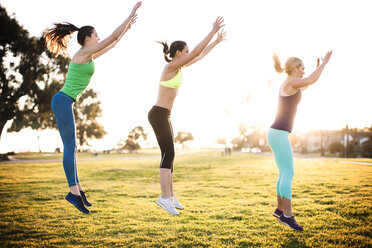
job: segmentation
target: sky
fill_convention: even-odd
[[[108,133],[103,140],[92,141],[94,149],[110,149],[121,139],[125,139],[131,129],[139,125],[144,127],[149,134],[149,147],[156,143],[153,132],[147,118],[148,111],[156,102],[158,85],[162,71],[166,63],[163,57],[161,45],[154,41],[185,40],[191,50],[209,33],[217,16],[224,16],[228,40],[219,44],[201,61],[183,70],[183,82],[172,110],[171,119],[175,134],[179,131],[193,132],[195,146],[211,146],[217,139],[225,137],[228,141],[237,134],[240,123],[250,126],[260,126],[265,130],[273,123],[277,106],[278,90],[287,75],[275,73],[271,54],[277,53],[283,64],[287,58],[294,56],[304,60],[306,77],[315,70],[317,58],[325,55],[327,51],[333,50],[332,56],[319,80],[305,91],[298,109],[293,132],[300,132],[321,129],[340,129],[347,124],[351,127],[364,127],[372,125],[372,81],[370,76],[372,52],[370,1],[319,0],[305,1],[286,0],[280,1],[273,0],[253,1],[239,0],[223,1],[217,0],[189,1],[171,0],[144,0],[142,6],[138,11],[138,20],[113,49],[95,61],[96,69],[89,86],[99,93],[103,115],[100,121]],[[90,25],[94,26],[101,39],[106,37],[127,18],[136,1],[92,0],[88,1],[0,0],[1,4],[34,36],[40,36],[45,29],[56,22],[67,21],[79,26]],[[0,152],[37,150],[36,132],[29,130],[8,134],[4,128],[1,139]],[[49,130],[40,133],[42,150],[51,151],[61,144],[58,132]],[[71,57],[79,47],[74,34],[69,44]]]

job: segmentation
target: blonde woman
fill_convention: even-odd
[[[285,71],[287,77],[280,87],[279,94],[279,101],[278,108],[275,120],[268,131],[267,138],[268,143],[274,155],[276,163],[279,169],[279,176],[276,184],[277,200],[277,208],[272,215],[282,223],[297,231],[303,231],[303,228],[298,224],[294,218],[291,207],[292,181],[294,174],[292,149],[289,138],[289,134],[292,130],[298,105],[301,99],[302,93],[301,88],[307,87],[315,83],[319,78],[330,58],[333,51],[329,51],[325,56],[321,64],[319,66],[319,58],[317,68],[309,77],[303,78],[305,68],[303,62],[298,58],[294,57],[288,58],[283,69],[278,57],[275,53],[273,56],[275,70],[279,73]]]

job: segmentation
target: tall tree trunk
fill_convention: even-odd
[[[6,121],[2,120],[0,122],[0,143],[1,141],[1,135],[6,123]]]
[[[40,143],[40,139],[39,130],[38,129],[36,130],[37,134],[38,143],[39,153],[43,152],[41,150]]]

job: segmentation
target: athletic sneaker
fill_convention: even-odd
[[[283,211],[282,211],[277,208],[272,214],[274,217],[279,218],[283,213]]]
[[[294,218],[294,216],[292,216],[288,218],[284,216],[284,214],[282,215],[278,218],[279,222],[283,223],[284,224],[296,231],[303,231],[303,228],[300,226],[298,224]]]
[[[161,195],[156,201],[157,204],[163,208],[169,213],[175,215],[179,215],[179,213],[176,209],[171,199],[172,198],[163,198]]]
[[[85,194],[84,191],[80,191],[81,197],[83,201],[84,205],[88,206],[92,206],[93,205],[89,202],[88,202]]]
[[[176,195],[174,195],[171,197],[175,207],[177,209],[183,210],[184,208],[178,201]]]
[[[75,195],[70,192],[69,192],[65,199],[71,203],[79,210],[84,213],[90,213],[90,211],[85,207],[82,199],[81,196],[79,196]]]

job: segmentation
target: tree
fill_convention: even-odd
[[[339,142],[334,142],[330,144],[329,148],[329,152],[332,154],[339,153],[339,156],[343,156],[344,150],[344,146]]]
[[[30,127],[37,130],[56,125],[50,110],[50,103],[52,96],[59,90],[60,80],[66,75],[68,64],[68,60],[61,57],[54,58],[50,53],[46,52],[44,40],[43,38],[30,37],[28,32],[21,27],[15,19],[8,16],[5,9],[0,6],[0,90],[0,135],[7,121],[14,120],[9,131],[18,131],[25,127]]]
[[[0,7],[0,55],[1,62],[0,67],[0,77],[1,81],[0,104],[1,111],[0,118],[0,135],[7,121],[13,120],[12,124],[8,131],[13,132],[17,132],[24,128],[29,127],[38,132],[44,129],[50,128],[57,129],[56,121],[51,109],[51,101],[53,96],[61,89],[66,77],[70,60],[61,56],[56,57],[46,49],[44,38],[30,37],[27,31],[20,27],[16,20],[8,16],[4,8]],[[74,112],[77,129],[77,137],[81,146],[88,143],[88,139],[93,138],[102,138],[106,133],[103,128],[95,119],[103,114],[96,94],[93,90],[87,90],[75,104]]]
[[[216,142],[217,144],[226,145],[227,143],[226,142],[226,138],[219,138]]]
[[[248,135],[248,131],[246,125],[245,126],[242,122],[238,127],[239,132],[239,136],[233,138],[231,142],[233,144],[233,148],[236,150],[240,150],[244,147],[247,147]]]
[[[192,134],[193,133],[188,132],[180,131],[176,134],[178,135],[175,137],[175,142],[181,144],[183,149],[185,145],[184,144],[185,142],[190,140],[194,140],[194,138]]]
[[[192,134],[193,133],[188,132],[180,131],[177,134],[176,138],[175,136],[175,142],[181,144],[182,144],[187,141],[192,140],[194,140],[194,138]]]
[[[35,48],[35,39],[29,37],[28,32],[22,28],[14,18],[9,17],[5,9],[0,5],[0,90],[0,139],[1,137],[1,133],[7,121],[12,120],[20,110],[21,106],[19,104],[21,97],[25,96],[23,107],[24,112],[32,109],[33,103],[35,85],[33,83],[40,75],[36,65],[38,61],[38,54]]]
[[[80,97],[78,101],[75,102],[74,109],[74,114],[76,125],[76,135],[80,146],[83,146],[84,144],[89,145],[88,140],[92,138],[100,139],[103,138],[106,133],[103,126],[96,120],[98,117],[102,117],[102,111],[100,107],[100,102],[97,97],[97,93],[92,89],[86,89]]]
[[[372,125],[369,129],[369,134],[368,141],[363,142],[362,145],[362,150],[361,155],[364,157],[372,158]]]
[[[39,138],[39,131],[49,128],[57,129],[57,124],[54,116],[51,110],[51,102],[52,98],[62,87],[68,68],[68,64],[69,60],[60,56],[56,58],[49,52],[46,51],[44,39],[40,38],[38,42],[39,46],[42,47],[41,52],[40,61],[37,67],[41,68],[44,73],[42,77],[35,81],[36,86],[34,90],[38,93],[34,95],[33,104],[32,108],[20,109],[16,112],[15,117],[10,128],[7,130],[10,132],[18,132],[24,128],[30,127],[31,129],[36,130],[39,144],[39,152],[41,152]]]
[[[138,126],[133,129],[132,129],[128,135],[126,140],[123,142],[122,140],[118,142],[119,149],[125,149],[129,151],[131,153],[136,150],[140,149],[139,140],[142,137],[145,141],[147,138],[147,133],[144,132],[143,127],[139,126]]]

